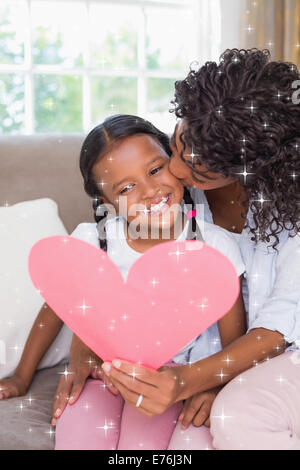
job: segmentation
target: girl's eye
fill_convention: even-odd
[[[127,191],[133,187],[133,185],[127,185],[126,187],[121,190],[119,194],[123,194],[127,192]]]
[[[159,166],[161,167],[158,167],[151,171],[150,174],[156,174],[159,170],[163,168],[163,166]]]

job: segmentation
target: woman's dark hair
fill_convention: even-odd
[[[113,144],[122,139],[139,134],[145,134],[155,138],[170,157],[171,151],[169,144],[169,137],[158,129],[148,121],[136,116],[130,115],[115,115],[107,118],[102,124],[95,127],[88,135],[83,143],[80,154],[80,168],[84,181],[84,188],[87,194],[93,198],[94,217],[97,224],[107,216],[107,211],[101,211],[102,215],[98,217],[97,210],[103,203],[101,191],[93,178],[92,170],[94,165],[105,155],[111,150]],[[191,198],[189,191],[185,188],[184,199],[186,204],[190,204],[194,209],[194,204]],[[107,246],[106,239],[99,238],[100,247],[107,252]],[[195,231],[195,220],[193,220],[193,231]]]
[[[186,129],[181,136],[181,141],[192,149],[196,156],[193,164],[185,159],[182,152],[181,158],[192,168],[195,181],[201,181],[200,177],[206,174],[196,166],[204,166],[206,170],[238,179],[240,174],[240,182],[244,187],[249,200],[253,221],[247,220],[246,226],[251,230],[252,240],[269,242],[272,236],[274,249],[279,242],[279,234],[285,229],[290,230],[290,237],[299,232],[300,208],[300,106],[296,104],[292,98],[295,87],[295,81],[299,79],[299,72],[295,64],[271,61],[269,51],[253,49],[248,50],[228,49],[220,56],[220,63],[208,62],[197,71],[191,70],[184,80],[176,82],[175,87],[174,111],[176,116],[185,120],[187,124]]]

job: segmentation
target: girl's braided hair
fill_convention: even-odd
[[[201,176],[207,178],[200,165],[213,172],[239,179],[244,188],[249,200],[253,221],[247,220],[246,226],[250,229],[252,240],[273,241],[273,249],[279,242],[279,234],[285,229],[290,230],[290,236],[296,235],[300,228],[300,106],[292,99],[296,82],[300,78],[298,69],[294,64],[270,61],[270,51],[253,49],[248,50],[228,49],[221,56],[220,63],[208,62],[197,71],[191,70],[185,79],[175,83],[174,111],[176,116],[185,120],[187,124],[186,129],[181,136],[183,144],[192,148],[196,158],[193,164],[185,159],[182,152],[181,158],[192,168],[194,180],[201,183]]]
[[[169,137],[158,129],[148,121],[136,116],[130,115],[115,115],[107,118],[102,124],[95,127],[88,135],[83,143],[80,154],[80,168],[84,181],[84,188],[87,194],[93,198],[93,203],[94,217],[97,224],[103,220],[108,214],[103,203],[101,191],[93,178],[92,170],[94,165],[106,154],[111,150],[113,144],[124,138],[139,134],[144,134],[152,136],[158,141],[169,156],[171,155],[171,150],[169,144]],[[185,204],[190,205],[194,210],[194,203],[188,190],[185,187],[184,198]],[[107,252],[107,239],[99,238],[100,248]],[[195,226],[196,222],[193,217],[193,231],[196,231]]]

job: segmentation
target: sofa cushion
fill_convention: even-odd
[[[57,205],[53,200],[45,198],[37,200],[19,203],[9,207],[0,207],[0,300],[1,307],[0,320],[0,379],[11,376],[19,361],[28,335],[34,321],[44,302],[42,298],[33,285],[28,272],[27,262],[30,249],[38,240],[49,236],[68,234],[58,214]],[[38,368],[52,367],[68,357],[72,333],[67,327],[63,327],[41,362]]]
[[[55,442],[55,428],[50,426],[52,411],[53,401],[56,389],[61,376],[58,374],[64,370],[64,364],[53,368],[44,369],[36,373],[30,388],[26,396],[4,400],[0,400],[0,450],[53,450]]]
[[[0,135],[0,206],[4,206],[7,202],[10,206],[20,202],[36,200],[42,198],[50,198],[58,204],[60,216],[69,234],[83,221],[93,222],[94,220],[91,198],[84,191],[83,181],[79,166],[79,155],[84,136],[75,134],[69,135],[51,135],[36,134],[32,135]]]

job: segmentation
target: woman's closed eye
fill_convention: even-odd
[[[158,167],[150,171],[150,174],[155,174],[160,171],[163,167],[164,166],[159,166],[161,167]]]

